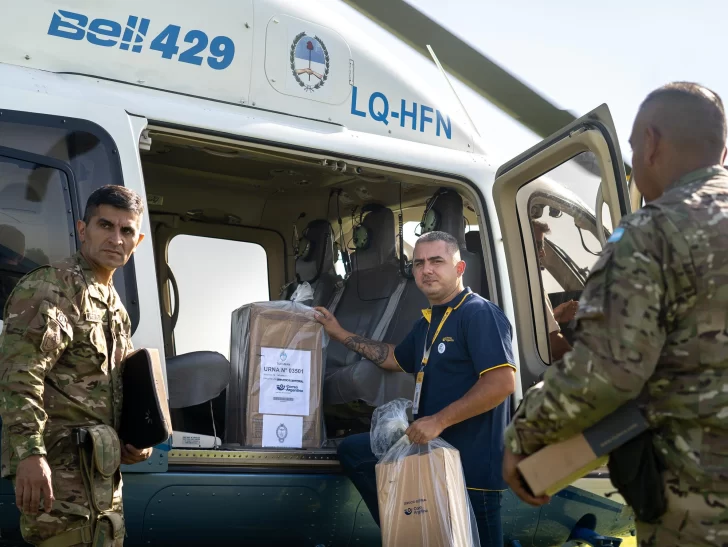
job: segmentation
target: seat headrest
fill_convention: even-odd
[[[465,238],[467,249],[468,251],[482,255],[483,251],[482,244],[479,231],[475,230],[466,233]]]
[[[461,249],[465,250],[466,248],[463,214],[463,202],[462,198],[456,191],[449,189],[441,188],[431,199],[436,199],[432,207],[433,210],[437,212],[440,218],[439,230],[447,233],[456,238]]]
[[[323,219],[318,219],[310,222],[304,230],[303,235],[308,241],[311,246],[309,254],[305,259],[300,257],[296,258],[295,266],[295,270],[301,282],[312,282],[318,279],[321,274],[335,272],[335,266],[333,248],[333,236],[329,222]]]
[[[396,262],[396,239],[394,229],[394,215],[392,211],[384,206],[371,211],[363,220],[362,225],[369,230],[369,248],[357,250],[352,256],[352,266],[355,271],[367,270],[378,267],[389,262]]]

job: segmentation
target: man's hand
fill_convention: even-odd
[[[50,513],[54,499],[51,475],[51,470],[44,456],[34,455],[21,460],[16,470],[16,505],[22,513],[33,516],[39,513],[41,494],[43,497],[43,509],[46,513]]]
[[[149,448],[140,450],[129,444],[122,444],[121,449],[121,463],[125,465],[131,465],[145,461],[151,456],[153,449]]]
[[[570,300],[570,301],[562,303],[553,310],[554,317],[558,323],[567,323],[571,321],[575,316],[579,305],[578,301]]]
[[[511,489],[521,500],[530,505],[537,507],[546,503],[550,500],[550,496],[542,496],[536,497],[529,493],[529,489],[526,485],[525,481],[517,468],[518,463],[527,456],[513,454],[508,446],[504,447],[503,468],[503,475],[504,479]]]
[[[324,329],[329,336],[335,340],[340,342],[343,341],[343,335],[345,332],[333,314],[323,307],[315,307],[314,309],[316,313],[315,317],[318,322],[323,325]]]
[[[445,427],[441,420],[435,415],[432,416],[424,417],[417,420],[411,424],[405,433],[413,444],[424,444],[436,438],[441,434]]]

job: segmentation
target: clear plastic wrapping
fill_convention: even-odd
[[[396,399],[376,409],[372,418],[371,433],[371,449],[379,461],[376,467],[376,476],[383,547],[392,547],[404,545],[411,547],[481,547],[475,517],[466,488],[459,452],[439,437],[425,444],[412,444],[404,433],[408,427],[407,410],[413,403],[408,399]]]
[[[289,300],[298,303],[309,304],[313,301],[314,297],[314,290],[308,282],[304,282],[295,289]]]
[[[325,441],[322,407],[323,372],[329,338],[315,318],[315,311],[309,307],[293,301],[274,301],[249,304],[232,313],[231,354],[232,373],[228,393],[226,439],[228,444],[270,448],[320,448]]]

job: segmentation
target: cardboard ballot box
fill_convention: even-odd
[[[435,547],[468,547],[472,544],[470,526],[469,501],[467,495],[459,453],[456,449],[439,447],[425,452],[412,454],[397,460],[376,464],[376,473],[380,519],[383,547]]]
[[[648,425],[635,401],[630,401],[581,434],[562,442],[547,446],[518,463],[518,468],[534,495],[539,496],[545,494],[551,496],[588,473],[606,464],[609,453],[646,430]]]
[[[234,385],[228,405],[228,417],[236,413],[232,427],[225,432],[229,443],[242,443],[249,447],[286,448],[320,448],[323,438],[322,409],[322,377],[325,345],[327,341],[323,328],[315,319],[311,308],[293,302],[282,301],[250,304],[233,313],[233,349],[231,357]]]

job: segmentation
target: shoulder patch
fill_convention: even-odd
[[[40,348],[42,352],[47,353],[54,351],[61,345],[62,339],[62,335],[61,326],[54,320],[50,320],[47,325],[41,341]]]
[[[63,312],[59,309],[57,309],[56,312],[56,319],[63,330],[67,330],[68,328],[68,322],[67,318]]]
[[[615,243],[619,241],[623,236],[625,232],[624,228],[620,226],[620,227],[616,228],[608,239],[606,243]]]

